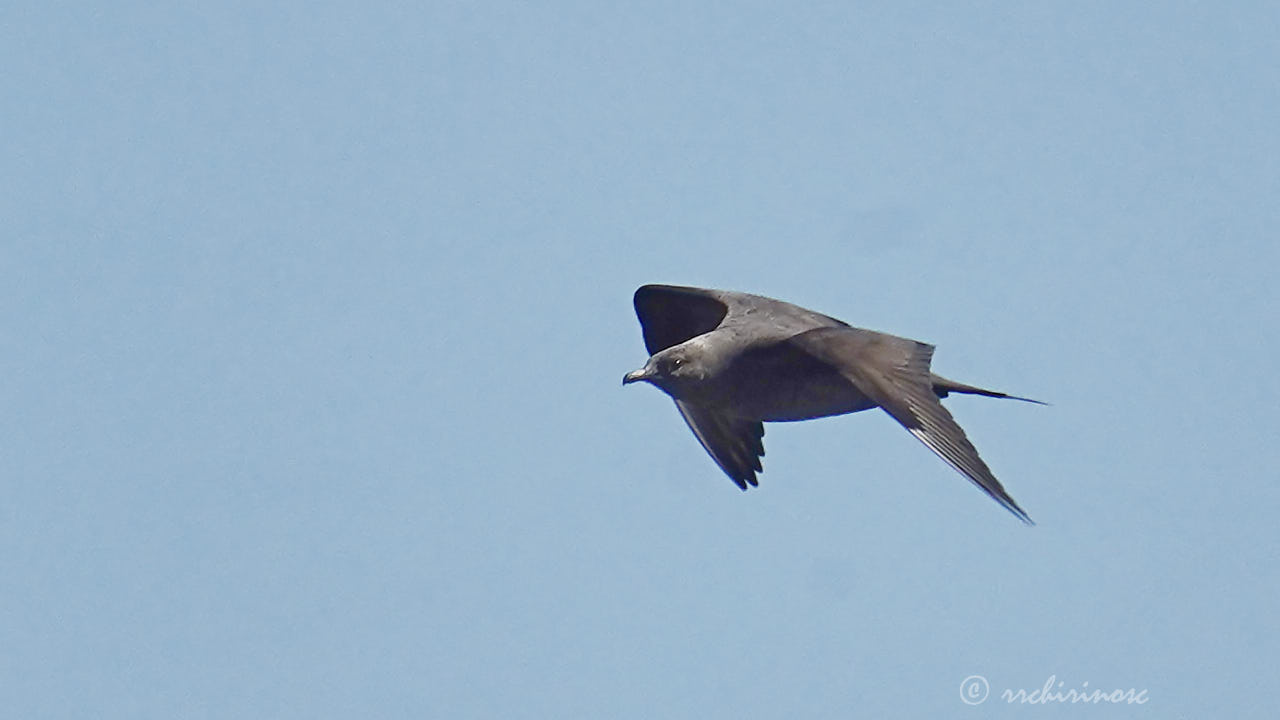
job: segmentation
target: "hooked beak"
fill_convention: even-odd
[[[627,373],[622,380],[623,385],[639,381],[649,380],[653,373],[647,365],[646,367]]]

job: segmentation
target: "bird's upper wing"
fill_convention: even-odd
[[[796,335],[788,341],[838,370],[929,448],[1000,504],[1028,524],[1034,524],[1003,487],[983,461],[960,427],[941,403],[933,388],[930,367],[933,346],[927,344],[870,331],[851,328],[820,328]]]
[[[764,455],[762,440],[764,430],[762,422],[738,418],[684,402],[676,399],[676,404],[682,416],[706,451],[735,483],[743,490],[757,485],[756,472],[763,471],[759,457]]]
[[[716,292],[694,288],[657,285],[644,285],[635,292],[633,300],[637,315],[641,323],[646,347],[651,355],[713,330],[720,324],[728,313],[728,305],[718,297]]]
[[[734,325],[744,330],[746,335],[757,340],[773,335],[777,340],[817,327],[848,326],[841,321],[801,307],[767,297],[732,291],[663,285],[644,285],[636,291],[633,300],[637,315],[642,325],[646,348],[651,355],[669,347],[677,345],[723,326]]]

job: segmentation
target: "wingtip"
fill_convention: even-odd
[[[1001,504],[1012,514],[1028,527],[1032,527],[1036,526],[1035,521],[1010,498],[1008,504],[1002,501]]]

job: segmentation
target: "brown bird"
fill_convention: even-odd
[[[739,292],[647,284],[635,292],[634,303],[650,358],[643,368],[624,375],[623,384],[644,380],[666,391],[705,450],[742,490],[758,484],[756,473],[762,471],[764,422],[796,421],[850,413],[880,407],[950,465],[1025,523],[1034,524],[997,480],[940,400],[952,392],[1045,403],[959,383],[930,372],[933,345],[851,326],[832,317],[774,299]]]

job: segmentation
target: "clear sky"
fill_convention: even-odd
[[[667,3],[23,3],[5,7],[0,28],[0,702],[9,718],[418,718],[1273,717],[1280,635],[1277,324],[1280,206],[1280,5],[1273,3]],[[1051,408],[964,396],[946,402],[1012,495],[1040,524],[1026,528],[879,412],[768,427],[761,488],[743,494],[715,467],[659,390],[619,382],[646,359],[630,294],[648,281],[730,288],[787,299],[855,324],[937,344],[933,367],[946,377],[1047,400]],[[1046,685],[1144,691],[1144,705],[1011,705],[998,695]],[[990,689],[980,708],[962,702],[961,682],[979,674]]]

